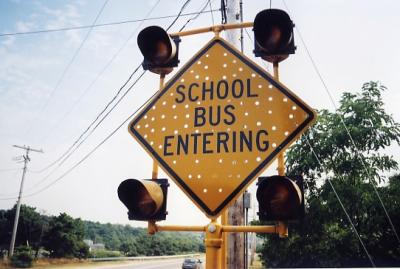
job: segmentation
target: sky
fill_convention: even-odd
[[[158,19],[86,29],[24,35],[5,35],[1,34],[92,25],[104,4],[103,0],[44,1],[2,0],[0,6],[0,209],[9,209],[15,204],[20,185],[23,164],[14,159],[25,152],[11,145],[27,145],[36,149],[43,149],[44,153],[31,152],[24,188],[23,203],[35,207],[42,213],[54,215],[64,212],[74,217],[94,221],[146,226],[144,222],[128,221],[125,208],[117,197],[117,188],[121,181],[130,178],[151,178],[152,160],[128,132],[127,122],[109,139],[65,177],[59,178],[85,156],[158,90],[158,76],[148,71],[103,122],[65,162],[45,169],[62,155],[89,125],[115,94],[143,59],[135,42],[138,32],[146,26],[157,25],[166,28],[175,18]],[[379,81],[388,88],[384,95],[385,109],[399,123],[400,78],[398,68],[400,61],[399,37],[400,20],[398,13],[400,2],[393,0],[373,1],[349,0],[288,0],[272,2],[272,7],[287,10],[296,26],[295,37],[296,53],[280,64],[280,81],[294,92],[313,108],[333,110],[344,91],[356,93],[366,81]],[[108,0],[97,20],[97,24],[157,17],[177,14],[185,1],[154,0],[141,2],[126,0]],[[184,224],[191,225],[206,224],[209,220],[172,181],[168,197],[168,213],[166,224]],[[182,65],[214,36],[210,33],[182,38],[179,56]],[[253,21],[256,14],[270,5],[269,1],[243,0],[244,21]],[[220,11],[211,13],[205,13],[188,23],[185,30],[221,23]],[[253,56],[253,44],[245,31],[244,38],[244,54],[271,72],[271,65]],[[191,1],[182,13],[198,12],[206,1]],[[192,16],[181,16],[173,26],[171,32],[177,32]],[[333,104],[307,53],[307,48],[334,100]],[[387,151],[400,161],[400,146],[392,146]],[[277,172],[274,162],[262,175],[272,175]],[[220,2],[213,0],[210,7],[218,10]],[[250,186],[254,202],[255,183]],[[138,78],[141,68],[132,78]],[[253,38],[252,30],[248,29],[249,36]],[[256,210],[253,205],[250,215]],[[160,176],[167,177],[161,170]],[[299,31],[305,44],[301,42]]]

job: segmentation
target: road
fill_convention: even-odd
[[[90,269],[94,268],[97,269],[180,269],[182,265],[183,259],[184,258],[181,258],[177,259],[160,260],[152,261],[138,261],[128,262],[123,264],[119,264],[111,265],[113,264],[102,265],[100,262],[98,266],[90,266]]]
[[[181,268],[182,260],[183,259],[178,259],[180,260],[163,260],[153,261],[137,262],[133,262],[129,264],[119,265],[117,266],[113,265],[97,267],[95,268],[108,269],[157,269],[161,268],[168,269],[176,269]]]

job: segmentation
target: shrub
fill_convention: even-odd
[[[95,250],[91,252],[90,253],[90,257],[93,258],[105,258],[116,257],[120,257],[124,256],[118,251],[102,250]]]
[[[24,268],[32,267],[33,259],[33,255],[32,250],[30,247],[26,246],[20,246],[15,249],[15,253],[14,254],[11,258],[11,265],[15,267]]]

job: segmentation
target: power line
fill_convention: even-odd
[[[155,92],[150,98],[131,114],[119,125],[98,144],[88,153],[80,160],[77,162],[70,168],[60,176],[44,187],[30,194],[23,196],[25,198],[34,196],[44,191],[52,186],[62,179],[70,173],[86,160],[88,158],[101,146],[109,139],[127,122],[138,112],[159,92]],[[10,197],[12,198],[0,198],[0,200],[12,200],[16,198],[14,197]],[[142,75],[146,72],[144,71],[143,71]],[[136,83],[140,80],[138,80],[134,82]]]
[[[337,199],[347,218],[350,223],[353,230],[357,236],[358,239],[372,266],[376,267],[373,261],[371,256],[366,248],[353,222],[350,217],[341,200],[336,190],[329,177],[327,177],[327,180],[333,191]],[[315,152],[314,149],[306,136],[304,136],[306,141],[312,152],[318,163],[324,171],[324,168],[319,158]]]
[[[66,176],[76,168],[82,163],[110,138],[123,126],[139,111],[140,111],[145,104],[147,104],[147,102],[146,102],[141,106],[134,112],[130,115],[116,128],[104,139],[94,148],[79,161],[58,178],[43,188],[25,197],[30,197],[38,194],[49,188],[55,184],[60,180]],[[156,91],[148,100],[148,101],[152,99],[157,93]]]
[[[117,97],[122,90],[130,80],[135,73],[137,72],[141,65],[140,64],[130,76],[129,78],[119,90],[117,93],[96,118],[86,129],[75,141],[61,156],[51,163],[42,169],[35,171],[36,173],[40,173],[48,169],[56,164],[62,160],[62,164],[73,153],[69,153],[75,145],[77,145],[82,137],[86,134],[95,123]],[[100,73],[104,72],[104,71],[111,63],[122,50],[137,31],[141,24],[140,24],[126,41],[123,45],[112,58],[110,61]],[[194,17],[190,18],[187,22],[181,29],[180,31],[187,25],[189,21],[196,19],[202,13],[204,13],[204,10],[207,5],[199,11],[196,12]],[[151,10],[147,13],[146,17],[150,15],[161,0],[155,3]],[[181,8],[180,14],[190,1],[191,0],[187,0]],[[180,15],[179,13],[175,20],[170,24],[169,28],[174,24],[175,24]],[[122,99],[130,90],[130,87],[127,92],[125,92],[123,96],[117,103],[118,104]],[[103,118],[100,123],[96,125],[95,130],[98,126],[106,118]],[[85,138],[85,140],[92,134],[94,130]],[[94,85],[94,81],[90,84],[90,85]],[[52,174],[51,172],[46,178]],[[82,144],[80,143],[77,147],[78,147]],[[74,152],[77,148],[72,151]],[[99,77],[97,75],[96,79]],[[58,121],[61,122],[62,120]]]
[[[130,115],[115,129],[103,140],[93,149],[87,154],[83,158],[64,173],[49,184],[37,191],[24,197],[30,197],[38,194],[49,188],[60,180],[66,176],[76,168],[82,163],[101,146],[119,130],[123,125],[139,111],[159,92],[157,90],[153,95],[134,112]],[[96,126],[95,129],[99,125],[116,106],[136,84],[141,78],[145,73],[147,71],[143,71],[142,73],[130,87],[107,114],[103,118]],[[1,200],[9,200],[13,198],[2,198]],[[170,27],[178,20],[174,20],[173,23],[169,27]],[[181,9],[182,10],[188,1],[187,1]],[[84,141],[83,141],[77,146],[79,147]],[[93,129],[89,135],[94,131]],[[53,169],[52,173],[55,171]]]
[[[52,131],[48,132],[47,138],[73,110],[88,92],[101,76],[108,68],[116,58],[126,46],[131,39],[136,33],[143,23],[144,19],[135,29],[132,33],[125,41],[122,45],[111,58],[103,68],[96,76],[94,79],[83,92],[78,98],[67,112],[62,116],[60,120],[58,120],[56,125],[55,126]],[[158,5],[160,1],[161,0],[158,0],[149,11],[146,15],[145,19],[150,16],[150,15]]]
[[[186,6],[188,5],[191,0],[186,0],[186,1],[181,8],[177,16],[176,17],[166,29],[167,32],[173,25],[174,25],[181,15]]]
[[[146,71],[143,71],[135,81],[125,92],[119,99],[112,107],[99,121],[93,128],[87,136],[77,145],[73,151],[68,154],[61,162],[60,165],[61,165],[79,148],[101,124],[109,115],[116,107],[126,96],[132,89],[141,78],[142,78]],[[101,113],[105,112],[107,107],[115,100],[118,95],[116,95],[107,105],[105,109]],[[140,65],[139,65],[134,72],[135,73],[142,66]],[[99,118],[98,116],[96,120]],[[90,128],[86,129],[89,130],[89,129]]]
[[[123,89],[129,82],[135,73],[137,72],[141,65],[139,65],[131,74],[129,77],[119,89],[115,95],[113,97],[106,105],[103,109],[96,117],[80,135],[71,145],[61,156],[51,163],[42,169],[32,172],[39,173],[40,173],[48,169],[56,164],[62,160],[74,147],[91,128],[102,115],[114,101],[118,96]],[[131,89],[130,87],[129,90]],[[125,93],[124,96],[126,95]]]
[[[33,188],[39,185],[47,178],[57,170],[60,166],[64,164],[66,160],[68,160],[71,156],[94,132],[108,116],[115,108],[125,97],[136,84],[142,77],[145,73],[147,71],[143,71],[140,75],[135,81],[120,98],[113,106],[102,118],[90,132],[84,139],[77,144],[75,148],[63,158],[56,168],[44,179],[36,184],[31,188]]]
[[[108,103],[105,107],[96,117],[89,125],[86,129],[61,156],[51,163],[45,167],[35,172],[40,173],[48,169],[56,164],[64,158],[80,140],[89,130],[107,109],[117,97],[125,86],[129,83],[133,76],[139,69],[141,65],[138,65],[135,69],[131,74],[127,80],[119,89],[112,99]],[[113,56],[110,60],[99,73],[91,83],[85,90],[83,94],[79,97],[71,108],[58,122],[62,122],[64,118],[68,115],[79,102],[87,92],[94,84],[111,64],[115,60],[119,53],[123,50],[130,40],[136,33],[139,28],[142,24],[141,22],[128,38]],[[152,7],[149,11],[145,16],[146,19],[154,10],[159,4],[160,0],[158,0]]]
[[[211,11],[213,10],[211,0],[208,0],[208,3],[210,7],[211,16],[212,22],[213,27],[215,25],[214,16],[213,12]]]
[[[32,189],[38,186],[48,179],[48,178],[64,164],[66,160],[68,160],[71,156],[93,133],[98,127],[108,116],[115,108],[124,98],[137,83],[142,77],[145,73],[147,71],[143,71],[141,74],[135,81],[120,98],[113,106],[103,117],[90,132],[83,140],[79,142],[74,149],[66,155],[63,156],[61,161],[56,168],[52,170],[48,175],[38,182],[33,186],[29,189]],[[77,140],[75,144],[79,141]],[[137,68],[135,71],[136,72]]]
[[[56,85],[51,92],[49,97],[48,97],[43,109],[46,108],[49,102],[52,98],[55,92],[58,88],[63,80],[66,74],[78,55],[83,46],[87,40],[90,34],[94,27],[90,27],[84,38],[75,52],[73,56],[68,63],[61,76],[57,82]],[[92,24],[92,26],[95,24],[102,13],[105,7],[109,0],[105,0],[100,10],[96,16]]]
[[[0,33],[0,37],[11,36],[25,35],[40,34],[58,32],[74,30],[80,30],[90,28],[96,28],[101,27],[118,25],[134,23],[147,21],[164,19],[173,18],[177,16],[177,14],[173,15],[169,15],[147,18],[143,19],[139,19],[120,21],[106,23],[91,25],[74,26],[52,29],[47,29],[31,31],[20,32],[6,33]],[[190,16],[198,14],[198,12],[190,12],[188,13],[183,13],[179,16],[183,17]],[[214,9],[212,10],[204,11],[201,13],[211,13],[215,11],[220,11],[220,9]]]
[[[89,36],[93,28],[92,26],[87,32],[84,38],[77,49],[68,63],[62,72],[54,87],[51,91],[49,96],[46,100],[41,110],[42,113],[47,107],[54,94],[61,84],[65,76],[69,70],[79,53]],[[105,7],[109,0],[105,0],[101,8],[97,14],[92,24],[93,25],[95,24],[102,13]],[[27,133],[31,130],[32,124],[31,124],[26,133]]]
[[[340,120],[345,129],[346,132],[349,137],[352,144],[355,149],[356,155],[361,161],[363,168],[365,172],[369,178],[369,181],[373,187],[374,191],[377,196],[380,203],[388,220],[389,224],[395,235],[399,244],[400,244],[400,239],[396,229],[393,224],[392,220],[382,200],[380,195],[373,182],[371,182],[371,178],[373,178],[368,169],[363,159],[363,155],[360,151],[356,145],[354,140],[347,126],[344,121],[343,116],[339,114]],[[303,45],[315,71],[317,74],[331,102],[337,111],[337,107],[333,97],[314,60],[301,34],[298,25],[296,31]],[[287,5],[285,0],[281,0],[288,11],[290,14],[290,11]]]
[[[52,182],[41,189],[28,195],[24,196],[25,197],[31,197],[36,195],[40,193],[49,188],[55,184],[70,173],[81,164],[101,146],[110,138],[133,116],[144,106],[147,102],[144,104],[137,110],[128,117],[115,129],[104,139],[94,148],[79,161],[76,163],[69,169],[60,176],[53,181]],[[6,198],[4,199],[0,199],[1,200],[11,200],[9,199],[11,198]],[[157,92],[149,99],[150,100]],[[12,198],[11,199],[15,199],[16,198]]]
[[[198,12],[192,17],[187,20],[185,24],[181,27],[179,31],[182,31],[191,21],[196,20],[203,12],[204,14],[204,11],[207,7],[208,3],[210,3],[210,0],[206,0],[204,5],[203,8],[201,8],[199,12]],[[211,11],[212,13],[212,10]]]

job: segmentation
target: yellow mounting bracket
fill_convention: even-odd
[[[182,231],[201,232],[205,232],[206,260],[206,269],[220,269],[222,265],[222,257],[223,233],[234,232],[244,232],[267,233],[272,233],[279,234],[280,237],[287,237],[287,226],[284,222],[279,222],[275,225],[253,226],[236,226],[222,225],[214,220],[212,220],[207,226],[190,226],[168,225],[159,225],[152,221],[148,221],[148,233],[152,234],[163,231]]]
[[[253,22],[242,22],[244,23],[225,24],[221,24],[208,27],[193,29],[191,30],[172,33],[168,34],[172,37],[179,37],[192,35],[209,32],[213,32],[218,36],[221,31],[228,30],[253,27]]]

